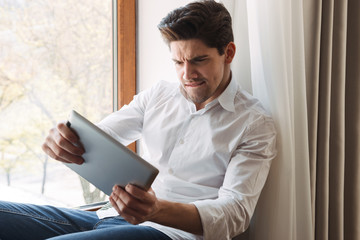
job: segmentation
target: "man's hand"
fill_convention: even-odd
[[[199,213],[195,205],[191,204],[172,202],[156,198],[154,191],[150,188],[147,192],[133,185],[129,184],[123,189],[118,186],[113,186],[113,191],[109,198],[112,205],[121,216],[127,221],[132,224],[138,224],[146,221],[150,221],[196,234],[201,235],[203,231],[202,225]]]
[[[85,161],[81,156],[85,151],[81,144],[78,137],[70,128],[66,126],[64,122],[57,124],[57,126],[51,129],[42,146],[43,151],[49,156],[54,159],[63,162],[68,163],[72,163],[81,164]]]
[[[138,224],[147,221],[151,220],[156,214],[159,210],[159,202],[155,194],[151,188],[147,192],[133,185],[129,184],[123,189],[118,186],[113,186],[113,191],[109,199],[112,205],[121,216],[127,221],[132,224]]]

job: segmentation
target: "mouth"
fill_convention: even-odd
[[[193,88],[201,86],[206,83],[204,82],[206,81],[190,81],[192,82],[187,82],[183,85],[186,87],[190,87]]]

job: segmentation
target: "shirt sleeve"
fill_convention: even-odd
[[[204,234],[204,239],[208,240],[215,239],[230,239],[245,231],[249,225],[252,216],[258,199],[267,177],[272,160],[276,154],[275,144],[276,140],[276,134],[274,124],[270,117],[262,116],[248,126],[243,137],[241,137],[241,141],[237,148],[233,154],[226,171],[223,184],[219,191],[218,199],[197,201],[193,203],[197,208],[201,218]]]
[[[148,104],[154,93],[159,88],[156,84],[154,87],[139,93],[140,94],[135,95],[133,99],[128,105],[124,105],[121,109],[109,115],[97,124],[97,126],[123,144],[128,145],[133,142],[141,138],[142,131],[143,127],[144,115]]]

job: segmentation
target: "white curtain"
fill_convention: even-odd
[[[304,42],[303,19],[303,8],[301,0],[224,0],[223,2],[230,11],[233,17],[235,38],[237,46],[237,57],[232,66],[235,78],[267,107],[275,120],[278,133],[278,156],[273,162],[268,179],[258,203],[250,228],[250,240],[309,240],[314,239],[312,225],[310,180],[306,99]],[[245,71],[250,65],[250,77]],[[251,63],[244,66],[246,61]],[[243,40],[245,35],[248,41]],[[247,25],[242,22],[247,21]]]

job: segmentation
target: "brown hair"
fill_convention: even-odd
[[[217,48],[220,55],[224,55],[224,51],[228,43],[233,41],[232,20],[229,13],[223,4],[210,0],[204,0],[190,3],[183,7],[178,8],[172,11],[164,18],[162,20],[158,26],[164,40],[168,44],[173,41],[194,39],[198,39],[204,42],[208,47]]]

